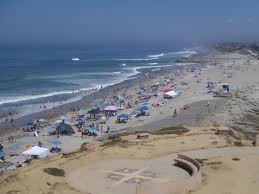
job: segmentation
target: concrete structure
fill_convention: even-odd
[[[259,134],[256,135],[255,146],[258,147],[259,147]]]
[[[143,161],[141,160],[118,160],[99,162],[90,166],[80,168],[72,173],[68,178],[68,182],[75,188],[83,192],[95,194],[161,194],[184,193],[190,190],[195,189],[201,184],[201,169],[199,163],[188,156],[182,155],[173,155],[169,157],[164,157],[154,160]]]
[[[187,193],[188,191],[197,189],[201,184],[202,180],[202,176],[201,167],[199,163],[195,160],[185,155],[179,154],[178,154],[176,159],[174,160],[176,161],[175,165],[189,173],[190,176],[184,179],[179,180],[172,182],[157,184],[153,184],[149,183],[140,185],[138,189],[137,194],[175,194],[173,193],[182,194]]]

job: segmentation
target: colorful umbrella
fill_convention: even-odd
[[[51,142],[51,143],[57,146],[57,145],[61,145],[62,143],[62,142],[58,140],[54,140],[52,141]]]

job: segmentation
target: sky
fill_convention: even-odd
[[[0,0],[0,46],[7,45],[36,45],[40,46],[53,45],[139,45],[166,45],[176,43],[210,43],[220,41],[258,41],[259,37],[259,0]]]

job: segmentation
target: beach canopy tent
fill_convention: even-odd
[[[174,90],[170,87],[165,87],[163,91],[165,93],[172,91]]]
[[[173,98],[179,95],[178,94],[178,93],[174,91],[171,91],[164,93],[164,98]]]
[[[100,108],[98,107],[94,107],[96,108],[92,108],[92,109],[88,111],[88,114],[90,114],[90,118],[92,114],[95,119],[96,115],[100,113]]]
[[[75,133],[72,127],[66,123],[63,122],[59,124],[56,128],[56,130],[57,134],[66,135],[71,135]]]
[[[33,147],[23,152],[22,154],[28,156],[36,156],[40,158],[44,158],[48,156],[49,154],[49,149],[40,147],[38,146],[33,146]]]
[[[121,119],[128,120],[130,116],[127,114],[121,114],[117,116],[117,119]]]
[[[116,111],[120,108],[119,107],[112,105],[108,106],[103,110],[106,111]]]
[[[92,108],[92,109],[88,111],[88,114],[96,114],[100,113],[100,108],[98,107],[94,107],[96,108]]]
[[[222,83],[223,93],[229,93],[230,91],[230,87],[229,83]]]
[[[127,121],[128,119],[129,121],[129,115],[127,114],[121,114],[117,116],[117,118],[116,122],[119,123],[126,123]]]

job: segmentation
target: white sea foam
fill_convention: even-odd
[[[77,58],[72,58],[72,61],[79,61],[81,59]]]
[[[151,65],[147,66],[141,66],[127,67],[123,69],[128,70],[129,70],[132,72],[126,75],[129,77],[139,74],[140,72],[139,70],[143,69],[154,68],[158,68],[167,67],[174,66],[174,64],[170,64],[172,65],[159,65],[149,66]]]
[[[117,72],[91,72],[85,73],[83,74],[90,75],[115,75],[123,73],[119,71],[115,71]]]
[[[118,58],[120,59],[115,59],[113,60],[120,61],[146,61],[155,60],[152,58]]]
[[[151,70],[153,71],[158,71],[162,69],[160,68],[156,68],[156,69]]]
[[[161,54],[148,55],[147,57],[154,59],[157,59],[165,55],[165,53],[159,53]]]
[[[148,55],[147,58],[122,58],[116,59],[114,60],[123,61],[149,61],[158,59],[166,54],[164,53],[159,53],[161,54]]]
[[[178,56],[187,57],[191,56],[195,54],[197,54],[197,52],[193,50],[183,50],[185,51],[172,52],[166,53],[166,55],[171,56]]]
[[[26,79],[36,79],[34,78],[40,79],[38,78],[43,79],[56,79],[54,80],[59,81],[59,79],[63,79],[72,78],[81,77],[79,76],[83,77],[87,75],[117,75],[123,73],[120,71],[117,71],[113,72],[83,72],[71,74],[57,75],[44,76],[38,77],[33,77],[33,76],[25,78]]]
[[[92,89],[100,89],[102,85],[102,88],[116,84],[121,82],[127,79],[128,76],[134,75],[139,73],[136,69],[132,69],[131,73],[128,73],[125,77],[124,75],[125,73],[119,71],[117,72],[102,72],[86,73],[89,74],[98,74],[102,75],[109,74],[114,74],[114,75],[118,74],[122,74],[124,76],[119,76],[119,77],[110,81],[110,82],[94,84],[90,87],[78,89],[76,90],[71,90],[57,91],[44,94],[32,95],[28,95],[12,97],[8,96],[9,97],[0,97],[0,105],[6,104],[9,103],[15,103],[30,100],[37,100],[35,99],[50,97],[58,95],[67,94],[74,94],[85,91],[88,91]]]
[[[155,62],[153,63],[147,63],[150,65],[157,65],[159,63]]]
[[[53,92],[45,94],[35,95],[29,95],[13,97],[1,97],[0,100],[0,105],[8,103],[14,103],[22,101],[33,100],[40,98],[50,97],[55,95],[66,94],[71,94],[77,92],[77,91],[62,91],[58,92]]]

